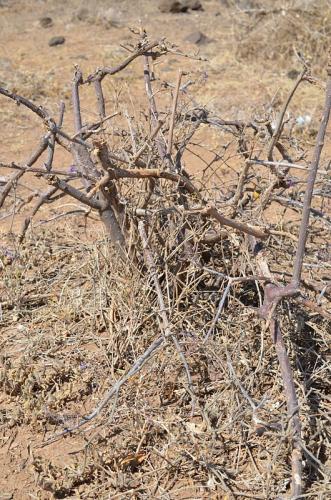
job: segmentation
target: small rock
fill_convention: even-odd
[[[53,21],[51,17],[43,17],[39,19],[39,23],[42,28],[48,28],[52,26],[53,26]]]
[[[48,44],[50,47],[59,45],[64,44],[65,40],[65,37],[61,36],[54,36],[49,40]]]
[[[186,12],[189,10],[202,10],[202,3],[198,0],[161,0],[158,7],[161,12],[166,13],[175,13]]]
[[[289,71],[288,71],[287,75],[290,79],[294,80],[299,76],[300,72],[298,70],[294,69],[293,69]]]
[[[202,45],[207,43],[211,40],[208,37],[201,32],[199,31],[194,31],[185,38],[185,41],[187,41],[193,44]]]

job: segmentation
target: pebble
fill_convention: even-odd
[[[160,0],[158,6],[159,10],[164,13],[175,13],[186,12],[189,10],[202,10],[202,3],[198,0]]]
[[[293,79],[291,80],[296,80],[300,73],[301,72],[295,69],[291,69],[287,74],[288,78]]]
[[[48,44],[50,47],[59,45],[64,44],[65,40],[65,37],[61,36],[54,36],[49,40]]]
[[[202,45],[207,43],[210,41],[208,37],[201,32],[199,31],[195,31],[191,33],[185,38],[185,41],[187,41],[193,44],[200,45]]]
[[[53,21],[51,17],[43,17],[39,19],[39,23],[42,28],[48,28],[53,26]]]

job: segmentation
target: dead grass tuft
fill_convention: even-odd
[[[260,304],[262,290],[254,283],[233,283],[218,321],[214,321],[216,310],[224,292],[226,281],[208,272],[209,267],[227,275],[250,274],[254,265],[245,249],[245,238],[226,235],[218,243],[200,254],[206,270],[198,269],[193,261],[184,273],[178,272],[179,250],[173,247],[176,234],[169,234],[164,247],[153,237],[150,244],[163,265],[159,275],[172,326],[190,368],[194,393],[193,402],[188,392],[185,370],[170,340],[139,373],[130,379],[102,415],[77,437],[66,437],[66,452],[56,461],[57,443],[34,451],[29,463],[39,487],[55,497],[106,498],[110,495],[161,498],[168,492],[171,498],[182,498],[188,490],[193,497],[211,498],[219,492],[225,495],[272,499],[287,492],[291,466],[283,458],[291,454],[286,408],[276,354],[268,334],[262,331],[253,309]],[[159,333],[157,300],[151,283],[147,281],[141,265],[125,265],[112,253],[106,240],[82,243],[82,234],[65,225],[31,233],[11,264],[4,267],[3,276],[5,284],[2,325],[2,397],[6,404],[2,417],[2,434],[8,439],[15,429],[22,428],[37,441],[71,426],[93,408],[112,384],[123,375]],[[328,449],[327,354],[330,324],[315,314],[309,314],[294,303],[283,307],[283,331],[290,339],[291,356],[298,388],[305,443],[315,458],[306,458],[305,472],[311,495],[327,495],[326,465],[330,459]],[[288,267],[287,256],[293,252],[292,241],[279,235],[273,239],[268,257],[271,266],[282,275]],[[311,236],[311,259],[318,248]],[[205,337],[212,325],[212,333],[206,343]],[[311,298],[316,299],[316,292],[310,292]]]
[[[327,61],[331,31],[331,4],[326,0],[310,1],[299,0],[287,2],[283,5],[279,2],[261,1],[253,2],[251,7],[236,7],[236,23],[234,27],[238,40],[238,54],[241,59],[256,60],[257,55],[266,60],[277,61],[277,69],[281,63],[288,69],[288,62],[292,59],[295,66],[297,66],[295,51],[299,52],[310,61],[315,61],[314,71],[318,71],[325,66]]]

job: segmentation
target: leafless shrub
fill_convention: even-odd
[[[163,41],[150,41],[144,33],[128,59],[114,68],[101,68],[85,79],[77,66],[72,86],[75,133],[63,131],[64,104],[55,120],[46,110],[12,91],[0,88],[1,94],[30,109],[41,118],[49,130],[25,165],[1,164],[15,172],[3,181],[0,204],[11,218],[31,199],[25,200],[23,179],[33,172],[51,184],[46,192],[40,190],[31,213],[23,222],[16,254],[5,255],[3,264],[6,293],[3,303],[5,328],[19,322],[15,335],[8,338],[2,376],[4,393],[25,402],[24,410],[3,415],[5,424],[13,426],[27,420],[37,428],[47,426],[47,436],[42,446],[53,446],[58,440],[87,428],[84,445],[72,463],[63,467],[50,464],[32,451],[30,460],[40,487],[60,497],[79,491],[83,497],[130,493],[151,498],[169,491],[177,499],[189,473],[194,478],[193,493],[203,495],[215,491],[238,497],[273,498],[291,490],[291,498],[299,498],[306,491],[327,490],[325,414],[311,397],[315,365],[325,372],[326,326],[331,316],[327,306],[330,297],[327,259],[315,254],[330,227],[331,220],[317,201],[311,211],[312,198],[325,200],[328,170],[325,161],[318,172],[331,101],[330,67],[324,112],[311,165],[307,167],[305,155],[284,125],[285,114],[298,87],[313,80],[306,62],[274,124],[267,115],[263,121],[223,120],[195,104],[188,92],[183,73],[170,88],[171,105],[159,107],[154,87],[152,62],[174,48]],[[102,223],[107,237],[100,231],[92,243],[85,243],[81,232],[69,245],[55,229],[50,268],[47,242],[27,232],[33,218],[46,203],[55,204],[66,195],[72,199],[87,220],[90,216]],[[148,104],[144,117],[136,120],[118,104],[109,115],[103,91],[103,79],[122,71],[135,60],[143,59],[142,71]],[[189,175],[189,158],[203,148],[197,134],[212,127],[218,131],[221,147],[212,150],[213,158],[197,176]],[[89,82],[94,89],[98,105],[99,120],[85,125],[80,102],[81,88]],[[272,220],[269,213],[278,204],[302,212],[300,227]],[[61,147],[73,156],[70,170],[54,168],[54,149]],[[220,167],[228,164],[235,155],[241,166],[226,182],[220,177]],[[21,286],[22,273],[30,267],[39,272],[27,294]],[[310,211],[315,224],[306,247]],[[316,392],[322,401],[326,390],[324,378]],[[303,257],[315,271],[302,274]],[[309,405],[314,405],[319,421],[312,422]],[[48,431],[60,426],[61,432],[49,435]],[[307,182],[295,174],[308,173]],[[14,357],[18,345],[24,354]],[[97,345],[97,356],[88,349]],[[36,165],[47,151],[43,165]],[[308,464],[303,471],[303,455]]]

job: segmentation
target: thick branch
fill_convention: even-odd
[[[48,142],[48,158],[46,163],[45,164],[45,168],[48,172],[52,169],[52,165],[54,157],[56,138],[56,133],[52,133],[52,134]],[[64,102],[61,102],[58,123],[57,125],[59,129],[62,127],[65,108],[65,106]]]
[[[94,81],[94,85],[97,101],[99,115],[101,119],[105,118],[106,116],[105,102],[103,92],[101,80],[97,79]]]
[[[257,228],[255,228],[241,222],[230,219],[224,216],[213,206],[208,206],[202,213],[211,216],[219,222],[220,224],[228,226],[238,230],[239,231],[253,236],[259,239],[265,240],[269,237],[268,233]]]
[[[83,193],[76,188],[70,185],[66,182],[60,179],[54,175],[50,175],[47,179],[49,183],[62,191],[67,194],[71,196],[82,203],[90,207],[98,210],[102,209],[100,202],[94,199],[90,199]]]
[[[287,411],[290,424],[293,430],[292,435],[293,442],[292,457],[292,498],[299,498],[302,493],[302,460],[301,437],[301,426],[299,414],[299,405],[295,389],[295,384],[289,359],[278,322],[276,319],[272,319],[270,323],[271,332],[279,362],[279,364],[281,371],[287,405]]]
[[[74,116],[75,134],[79,134],[82,128],[82,124],[80,104],[79,91],[79,85],[81,85],[83,81],[82,73],[78,67],[76,67],[72,86],[72,102],[73,106]]]
[[[307,185],[303,205],[304,205],[303,210],[299,234],[298,245],[296,253],[293,274],[293,287],[299,287],[301,275],[308,230],[308,226],[312,199],[315,181],[319,164],[321,154],[324,144],[325,135],[330,115],[331,101],[331,61],[328,67],[328,78],[326,90],[324,110],[317,137],[309,174],[307,181]]]

